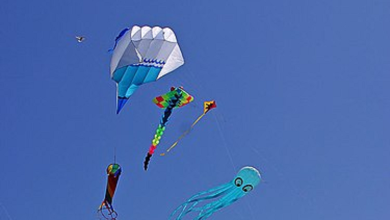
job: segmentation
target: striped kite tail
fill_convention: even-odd
[[[153,140],[152,141],[152,145],[150,147],[146,157],[145,158],[144,165],[144,169],[147,170],[149,162],[151,158],[154,153],[154,152],[157,147],[164,132],[165,128],[165,124],[163,123],[159,125],[156,131],[156,133]]]
[[[149,162],[151,158],[154,153],[155,149],[156,149],[157,145],[152,144],[150,147],[146,157],[145,156],[144,166],[144,170],[146,171],[148,167]]]

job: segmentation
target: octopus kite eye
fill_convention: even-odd
[[[239,177],[238,176],[235,180],[235,184],[238,188],[239,187],[243,184],[243,180]]]
[[[252,190],[253,188],[253,186],[251,185],[247,185],[242,188],[242,189],[244,192],[248,192]]]

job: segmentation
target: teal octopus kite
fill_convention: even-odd
[[[188,214],[196,212],[199,214],[193,220],[201,220],[206,219],[212,215],[215,212],[221,209],[230,205],[253,190],[261,181],[261,176],[258,170],[252,167],[245,167],[240,170],[235,178],[230,182],[220,186],[214,188],[207,191],[201,192],[193,196],[184,203],[179,206],[171,215],[169,219],[181,220]],[[203,205],[197,205],[203,202]],[[210,199],[211,201],[207,203]]]

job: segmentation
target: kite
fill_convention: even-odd
[[[114,46],[112,50],[112,55],[110,69],[111,78],[117,83],[117,115],[119,113],[130,97],[142,84],[156,81],[184,64],[184,60],[175,35],[169,27],[163,28],[156,26],[152,28],[148,26],[139,27],[134,25],[131,29],[127,28],[121,31],[119,35],[116,37]]]
[[[106,219],[115,220],[118,215],[116,211],[114,211],[112,204],[112,200],[116,189],[119,178],[121,174],[122,170],[119,164],[113,163],[114,164],[110,164],[107,168],[108,180],[106,191],[105,198],[101,205],[99,206],[98,213],[100,213],[100,215]]]
[[[215,212],[221,209],[230,205],[234,202],[247,194],[256,187],[259,183],[261,179],[260,174],[258,170],[252,167],[243,167],[238,173],[236,177],[230,182],[220,186],[214,188],[207,191],[201,192],[193,196],[184,203],[179,206],[170,216],[169,219],[181,220],[188,214],[196,212],[196,213],[200,213],[193,220],[201,220],[205,219],[209,217]],[[203,205],[196,206],[203,201]]]
[[[185,91],[184,92],[183,87],[176,88],[172,87],[170,92],[163,95],[157,97],[152,100],[159,107],[165,109],[165,110],[160,121],[160,123],[156,131],[155,135],[144,162],[144,169],[147,170],[149,162],[156,148],[159,143],[164,131],[169,118],[174,108],[182,107],[193,101],[194,98]]]
[[[75,36],[75,37],[79,43],[83,42],[85,39],[85,37],[81,36]]]
[[[212,101],[208,101],[204,102],[204,109],[203,114],[198,117],[188,130],[187,130],[178,138],[176,142],[169,147],[165,153],[161,153],[160,156],[164,156],[165,155],[177,145],[179,141],[189,133],[193,128],[206,114],[207,113],[212,109],[217,107],[215,102],[214,100]]]

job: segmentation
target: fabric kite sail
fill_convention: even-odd
[[[116,211],[113,209],[112,202],[117,185],[119,178],[121,174],[122,170],[119,164],[113,163],[108,166],[107,169],[108,180],[106,189],[105,198],[101,205],[99,207],[98,211],[102,217],[106,219],[115,220],[118,215]]]
[[[147,170],[149,162],[156,148],[159,143],[164,131],[169,118],[174,108],[182,107],[186,105],[195,99],[185,91],[184,91],[182,87],[176,88],[172,87],[170,92],[163,95],[157,97],[152,100],[159,107],[165,109],[153,140],[146,157],[144,163],[144,169]]]
[[[163,28],[157,26],[153,27],[146,26],[140,27],[134,25],[131,29],[127,28],[121,31],[120,34],[116,37],[111,60],[110,69],[111,78],[117,83],[117,114],[119,113],[132,94],[143,84],[155,81],[173,71],[185,63],[175,35],[169,27]]]
[[[188,130],[187,130],[178,138],[176,142],[169,147],[165,153],[161,153],[160,156],[164,156],[165,155],[173,149],[183,137],[185,137],[193,128],[210,110],[217,107],[216,104],[217,103],[213,100],[211,101],[205,101],[204,104],[204,109],[203,114],[198,117]]]

